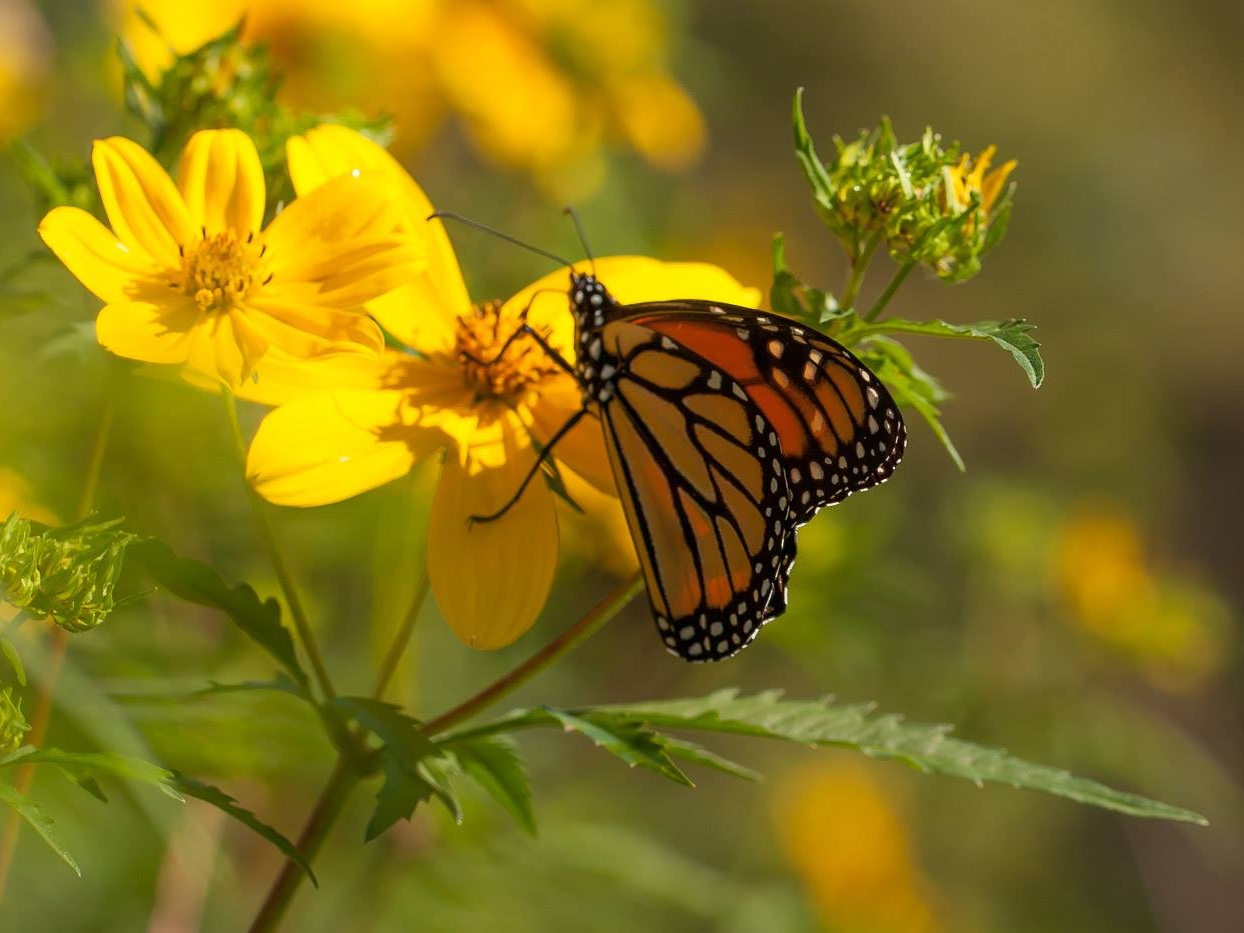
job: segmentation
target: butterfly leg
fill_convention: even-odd
[[[539,472],[555,446],[589,412],[585,406],[571,416],[566,422],[539,451],[539,455],[513,495],[498,510],[486,515],[471,515],[468,519],[468,524],[492,522],[500,518],[518,502],[527,487]]]
[[[560,368],[573,377],[575,373],[574,367],[564,356],[549,344],[545,338],[535,329],[525,322],[517,329],[503,342],[501,347],[490,360],[484,360],[464,352],[459,356],[479,366],[489,366],[502,359],[513,343],[521,337],[527,337],[533,340],[550,359]]]

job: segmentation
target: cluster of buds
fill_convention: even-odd
[[[36,617],[48,617],[66,630],[80,632],[96,627],[116,608],[115,590],[121,571],[126,548],[135,536],[115,529],[118,521],[90,524],[84,523],[63,528],[43,529],[12,514],[0,528],[0,599]]]
[[[853,263],[865,261],[883,241],[896,262],[924,264],[945,281],[963,281],[980,271],[981,258],[1003,238],[1009,217],[1013,188],[1006,183],[1017,163],[1012,160],[990,170],[996,147],[990,146],[974,159],[956,143],[945,147],[939,134],[928,128],[917,142],[899,143],[888,118],[850,142],[834,137],[835,157],[829,164],[821,163],[808,136],[799,101],[795,99],[794,124],[797,153],[813,189],[819,212],[835,236],[841,241]]]

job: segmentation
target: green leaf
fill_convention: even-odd
[[[271,843],[292,862],[299,867],[317,888],[318,882],[309,864],[295,845],[277,830],[257,818],[255,814],[237,804],[234,798],[218,788],[173,771],[172,786],[183,794],[206,802],[247,826]]]
[[[419,722],[405,714],[399,706],[371,698],[347,696],[338,696],[331,704],[354,719],[361,725],[374,733],[384,742],[386,747],[402,765],[412,769],[421,759],[441,754],[435,744],[421,731]]]
[[[25,669],[20,657],[12,643],[7,639],[0,636],[0,651],[8,661],[20,686],[26,686],[27,680]]]
[[[434,793],[433,787],[416,769],[408,770],[401,765],[392,754],[386,753],[382,757],[382,771],[385,779],[376,795],[376,805],[365,829],[364,841],[370,841],[383,833],[400,819],[409,820],[419,803],[430,799]]]
[[[686,759],[729,775],[758,783],[763,781],[764,777],[761,773],[723,757],[694,743],[662,735],[661,741],[664,748],[670,755]]]
[[[528,778],[515,743],[507,737],[498,735],[463,741],[452,746],[452,750],[464,772],[469,776],[490,796],[513,815],[522,827],[534,837],[537,830]]]
[[[792,124],[796,157],[812,189],[816,205],[823,213],[832,215],[835,209],[833,188],[829,172],[818,156],[807,129],[802,109],[802,100],[803,88],[798,88],[794,98],[792,112]]]
[[[184,798],[178,791],[175,773],[153,763],[137,757],[107,752],[72,752],[52,747],[34,749],[22,749],[0,762],[0,768],[20,763],[48,763],[62,769],[71,779],[80,784],[89,776],[102,775],[154,785],[167,795],[180,801]]]
[[[808,286],[786,266],[784,235],[779,233],[774,236],[772,247],[774,278],[770,291],[770,303],[774,310],[787,316],[806,319],[821,324],[845,314],[834,297],[825,291]]]
[[[921,369],[902,344],[875,334],[865,338],[867,344],[855,348],[856,355],[885,383],[900,406],[915,409],[930,426],[960,471],[967,470],[963,460],[941,422],[940,403],[950,396],[935,378]]]
[[[897,319],[887,319],[879,323],[866,325],[853,331],[857,337],[865,337],[873,334],[902,332],[941,337],[977,339],[988,339],[1010,352],[1022,368],[1034,388],[1038,388],[1043,382],[1045,370],[1038,343],[1029,333],[1035,326],[1019,319],[1001,322],[985,321],[967,325],[955,325],[939,320],[920,322]]]
[[[0,781],[0,800],[21,815],[57,854],[81,877],[81,869],[61,841],[53,827],[55,820],[45,814],[41,807],[18,792],[12,785]]]
[[[682,772],[666,753],[661,737],[636,723],[595,716],[589,718],[565,711],[549,708],[546,713],[568,731],[579,732],[632,767],[639,766],[651,770],[685,786],[694,786],[693,782]]]
[[[270,654],[285,668],[299,688],[300,695],[309,700],[308,678],[298,661],[292,638],[281,622],[279,605],[275,599],[260,600],[254,589],[247,584],[228,585],[213,568],[199,561],[180,558],[165,544],[155,539],[147,539],[130,545],[128,556],[145,570],[155,582],[185,601],[223,611],[243,632]]]
[[[285,674],[279,672],[270,680],[260,681],[256,680],[228,683],[224,682],[210,681],[208,686],[195,692],[196,696],[254,691],[267,691],[285,693],[302,699],[306,697],[305,691]]]
[[[702,698],[592,708],[589,715],[604,715],[652,726],[778,738],[813,745],[833,745],[852,748],[873,757],[901,760],[924,772],[964,778],[977,783],[994,782],[1042,792],[1134,816],[1206,824],[1204,817],[1192,811],[1118,790],[1062,770],[1014,758],[1001,749],[985,747],[950,736],[951,726],[907,723],[898,715],[875,715],[872,704],[834,706],[831,698],[810,701],[784,700],[778,690],[745,697],[732,690],[723,690]]]

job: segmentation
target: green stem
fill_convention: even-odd
[[[222,394],[248,501],[257,527],[262,545],[275,573],[303,647],[309,659],[321,691],[328,702],[334,699],[336,694],[313,631],[295,587],[293,578],[280,547],[272,524],[266,510],[266,504],[245,478],[246,451],[238,416],[236,397],[226,387]]]
[[[430,579],[425,566],[407,612],[392,643],[381,662],[373,690],[373,697],[381,699],[388,688],[409,642],[424,603],[430,591]]]
[[[847,309],[852,307],[862,285],[864,275],[871,260],[882,239],[882,231],[879,231],[867,240],[861,252],[857,255],[852,257],[851,267],[843,293],[839,300],[840,307]]]
[[[529,659],[473,696],[439,716],[422,724],[422,731],[429,736],[434,736],[471,717],[515,690],[586,639],[620,612],[643,588],[642,574],[636,572],[600,602],[593,609]]]
[[[70,639],[68,631],[58,626],[52,626],[52,642],[48,665],[44,676],[37,688],[31,716],[31,728],[24,737],[24,743],[38,747],[42,745],[50,721],[53,696]],[[80,521],[86,518],[93,510],[105,453],[113,424],[115,409],[115,392],[107,391],[87,464],[87,470],[74,519]],[[2,901],[22,825],[22,819],[15,809],[8,813],[0,840],[0,899]],[[19,766],[14,777],[14,787],[21,795],[26,793],[33,779],[34,763],[26,763]]]
[[[315,858],[360,777],[352,756],[342,752],[297,841],[297,847],[309,865]],[[286,860],[276,881],[271,888],[249,929],[250,933],[266,933],[277,929],[305,876],[304,872],[291,860]]]
[[[908,260],[897,270],[884,290],[876,301],[862,317],[864,321],[871,322],[882,312],[917,263],[913,260]]]

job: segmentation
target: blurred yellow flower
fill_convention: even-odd
[[[1158,687],[1176,691],[1196,686],[1222,667],[1226,610],[1218,598],[1192,582],[1156,573],[1146,559],[1143,539],[1133,520],[1115,510],[1087,506],[1069,518],[1056,539],[1053,558],[1055,583],[1069,610],[1068,618],[1102,643],[1131,660]]]
[[[928,886],[913,858],[908,832],[892,800],[864,765],[828,759],[794,771],[778,783],[774,796],[774,812],[778,839],[788,861],[805,886],[825,929],[855,933],[933,933],[941,928],[925,892]]]
[[[531,626],[548,596],[557,562],[558,534],[553,494],[544,482],[532,482],[514,506],[497,522],[471,524],[468,518],[500,509],[517,491],[538,456],[533,442],[544,446],[580,407],[580,389],[528,336],[519,338],[499,353],[524,320],[568,360],[573,360],[573,324],[567,305],[568,269],[547,275],[507,300],[472,304],[441,222],[430,222],[427,273],[367,307],[407,351],[386,350],[367,387],[358,384],[306,396],[272,411],[263,421],[251,447],[247,471],[256,489],[273,503],[308,507],[341,500],[396,479],[436,451],[448,451],[429,517],[428,571],[442,614],[461,639],[475,648],[496,648],[511,643]],[[386,185],[395,208],[411,223],[433,210],[425,194],[390,155],[361,135],[339,126],[324,126],[289,142],[290,172],[301,194],[348,171]],[[690,296],[755,306],[760,296],[714,266],[694,263],[664,263],[640,257],[599,258],[595,269],[622,303]],[[613,488],[600,430],[585,420],[556,444],[557,461],[605,491]]]
[[[153,76],[171,63],[173,51],[186,53],[224,31],[246,14],[244,38],[269,44],[285,75],[284,98],[319,111],[351,105],[396,116],[399,147],[407,152],[423,144],[448,110],[459,115],[475,148],[497,163],[525,171],[560,194],[573,179],[589,186],[601,177],[604,147],[625,144],[662,169],[684,169],[702,154],[707,136],[703,118],[691,95],[668,73],[668,39],[664,14],[652,0],[494,0],[412,0],[358,0],[350,5],[320,0],[228,0],[210,5],[175,3],[168,0],[116,0],[119,29],[143,69]],[[160,29],[155,34],[137,14],[140,7]]]
[[[51,66],[51,37],[35,6],[22,0],[0,0],[0,142],[23,131],[41,112],[41,88]]]
[[[974,195],[980,198],[980,210],[983,216],[988,216],[1002,191],[1008,178],[1018,164],[1017,160],[1012,159],[992,171],[988,171],[996,152],[996,145],[990,145],[973,161],[970,154],[965,153],[958,164],[944,169],[945,181],[944,191],[948,202],[947,207],[956,214],[968,208]]]
[[[91,160],[111,232],[81,208],[59,207],[48,213],[38,229],[43,239],[75,276],[106,304],[95,321],[99,343],[119,356],[148,362],[180,365],[189,381],[215,380],[246,394],[248,379],[263,382],[265,358],[287,368],[302,360],[379,354],[383,336],[360,306],[422,269],[419,238],[396,233],[397,216],[374,185],[347,175],[290,204],[264,229],[265,184],[256,148],[248,136],[234,129],[195,133],[182,153],[177,186],[144,148],[121,136],[95,142]]]

